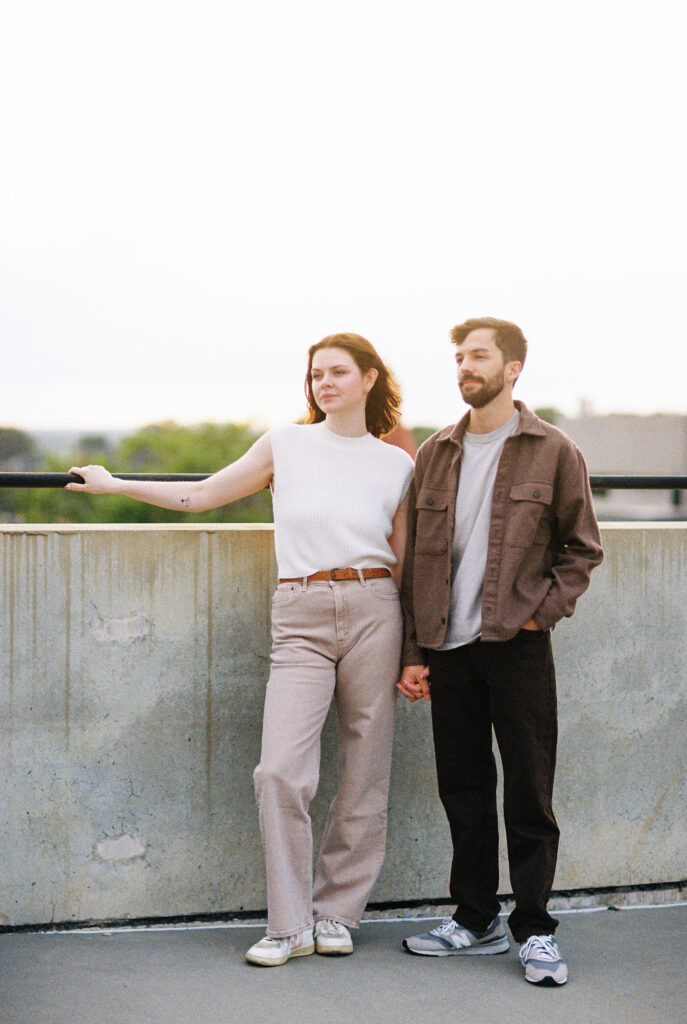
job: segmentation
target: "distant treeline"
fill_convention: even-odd
[[[161,423],[145,427],[126,437],[113,448],[101,434],[85,435],[77,441],[72,455],[68,458],[38,451],[30,435],[8,428],[0,428],[0,467],[8,471],[65,472],[73,466],[101,463],[114,472],[210,473],[240,458],[260,435],[246,426],[232,424],[185,427],[172,423]],[[59,489],[0,489],[0,520],[30,523],[127,523],[222,522],[272,522],[271,498],[266,490],[218,509],[192,515],[163,509],[121,496],[80,494]]]
[[[8,471],[65,472],[72,466],[101,463],[114,472],[211,473],[232,463],[247,451],[260,435],[245,425],[229,424],[207,424],[191,427],[165,422],[144,427],[111,446],[103,435],[87,434],[78,439],[70,458],[41,452],[30,435],[14,428],[0,428],[0,469]],[[162,509],[116,495],[87,495],[56,489],[0,489],[0,521],[26,523],[91,523],[272,522],[272,506],[270,494],[265,490],[221,508],[193,515]],[[411,431],[418,445],[434,428],[418,427]]]
[[[257,439],[259,434],[243,424],[205,424],[191,427],[165,422],[147,426],[125,437],[117,445],[110,445],[103,434],[86,434],[79,438],[70,457],[41,451],[29,433],[9,427],[0,427],[0,469],[8,471],[65,472],[73,466],[101,463],[113,472],[212,473],[237,460]],[[37,523],[89,523],[272,522],[272,506],[270,494],[265,490],[226,506],[205,513],[191,514],[162,509],[116,495],[87,495],[56,489],[0,489],[0,522]],[[419,426],[409,429],[417,446],[435,431],[433,427]],[[559,411],[547,408],[536,411],[554,423]]]

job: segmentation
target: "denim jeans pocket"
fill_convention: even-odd
[[[279,584],[274,592],[272,600],[272,607],[275,608],[284,606],[293,602],[301,586],[300,584]]]
[[[385,601],[399,601],[399,594],[396,585],[392,578],[386,577],[387,578],[371,579],[366,581],[366,587],[375,598]]]

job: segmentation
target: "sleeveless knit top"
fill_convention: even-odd
[[[353,438],[337,435],[322,423],[305,425],[287,424],[270,429],[274,469],[272,488],[278,573],[280,577],[301,577],[322,570],[347,567],[364,568],[379,566],[391,567],[396,560],[388,542],[395,513],[407,491],[413,471],[413,461],[407,453],[368,434]]]

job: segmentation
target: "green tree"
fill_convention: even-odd
[[[20,471],[28,469],[36,459],[36,451],[33,439],[26,432],[10,427],[0,427],[0,467],[8,471]]]
[[[411,428],[411,432],[418,447],[434,433],[436,432],[437,428],[428,426],[416,426]]]
[[[108,456],[105,463],[112,472],[211,473],[235,461],[252,445],[259,435],[245,426],[233,424],[205,424],[195,427],[182,427],[172,422],[147,426],[123,439],[114,453]],[[57,489],[28,489],[17,492],[17,511],[24,522],[120,523],[217,522],[272,522],[271,498],[268,489],[218,509],[196,514],[170,511],[117,495],[88,495]],[[44,458],[38,469],[48,472],[65,472],[70,466],[83,464],[84,459],[76,457],[84,452],[78,452],[65,466],[65,460],[50,456]],[[88,462],[97,461],[89,456]]]
[[[546,407],[537,407],[534,411],[541,419],[553,425],[556,425],[562,414],[558,408],[545,406]]]
[[[36,447],[32,438],[24,431],[11,427],[0,427],[0,469],[9,472],[16,472],[27,471],[34,468],[37,458]],[[19,491],[7,488],[0,490],[0,521],[13,521],[19,517]]]
[[[75,450],[75,455],[83,456],[83,459],[92,462],[102,461],[105,458],[111,458],[112,454],[112,448],[104,434],[86,434],[78,438]],[[79,460],[80,465],[82,461],[80,457]]]

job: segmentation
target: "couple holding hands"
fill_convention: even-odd
[[[383,862],[396,694],[430,701],[439,789],[454,844],[449,889],[457,911],[437,928],[403,941],[407,952],[431,956],[503,953],[509,946],[498,903],[498,833],[492,727],[502,759],[509,866],[515,904],[508,923],[530,983],[564,984],[568,972],[554,937],[557,921],[546,912],[555,870],[559,833],[551,803],[556,752],[557,712],[550,630],[561,617],[570,615],[602,555],[586,467],[574,442],[511,397],[528,349],[521,329],[506,321],[487,317],[468,320],[452,330],[460,393],[470,409],[458,423],[435,433],[420,448],[415,465],[405,452],[380,440],[398,421],[401,396],[392,375],[369,342],[357,334],[333,334],[309,348],[306,377],[307,423],[273,427],[236,462],[197,484],[116,480],[101,466],[73,467],[85,481],[68,489],[121,494],[166,508],[203,512],[271,486],[279,580],[273,599],[271,668],[266,690],[261,755],[254,777],[267,877],[268,933],[245,954],[255,964],[272,967],[312,953],[339,955],[353,952],[352,937]],[[309,805],[318,785],[321,731],[333,698],[339,717],[338,790],[330,806],[314,871]]]

